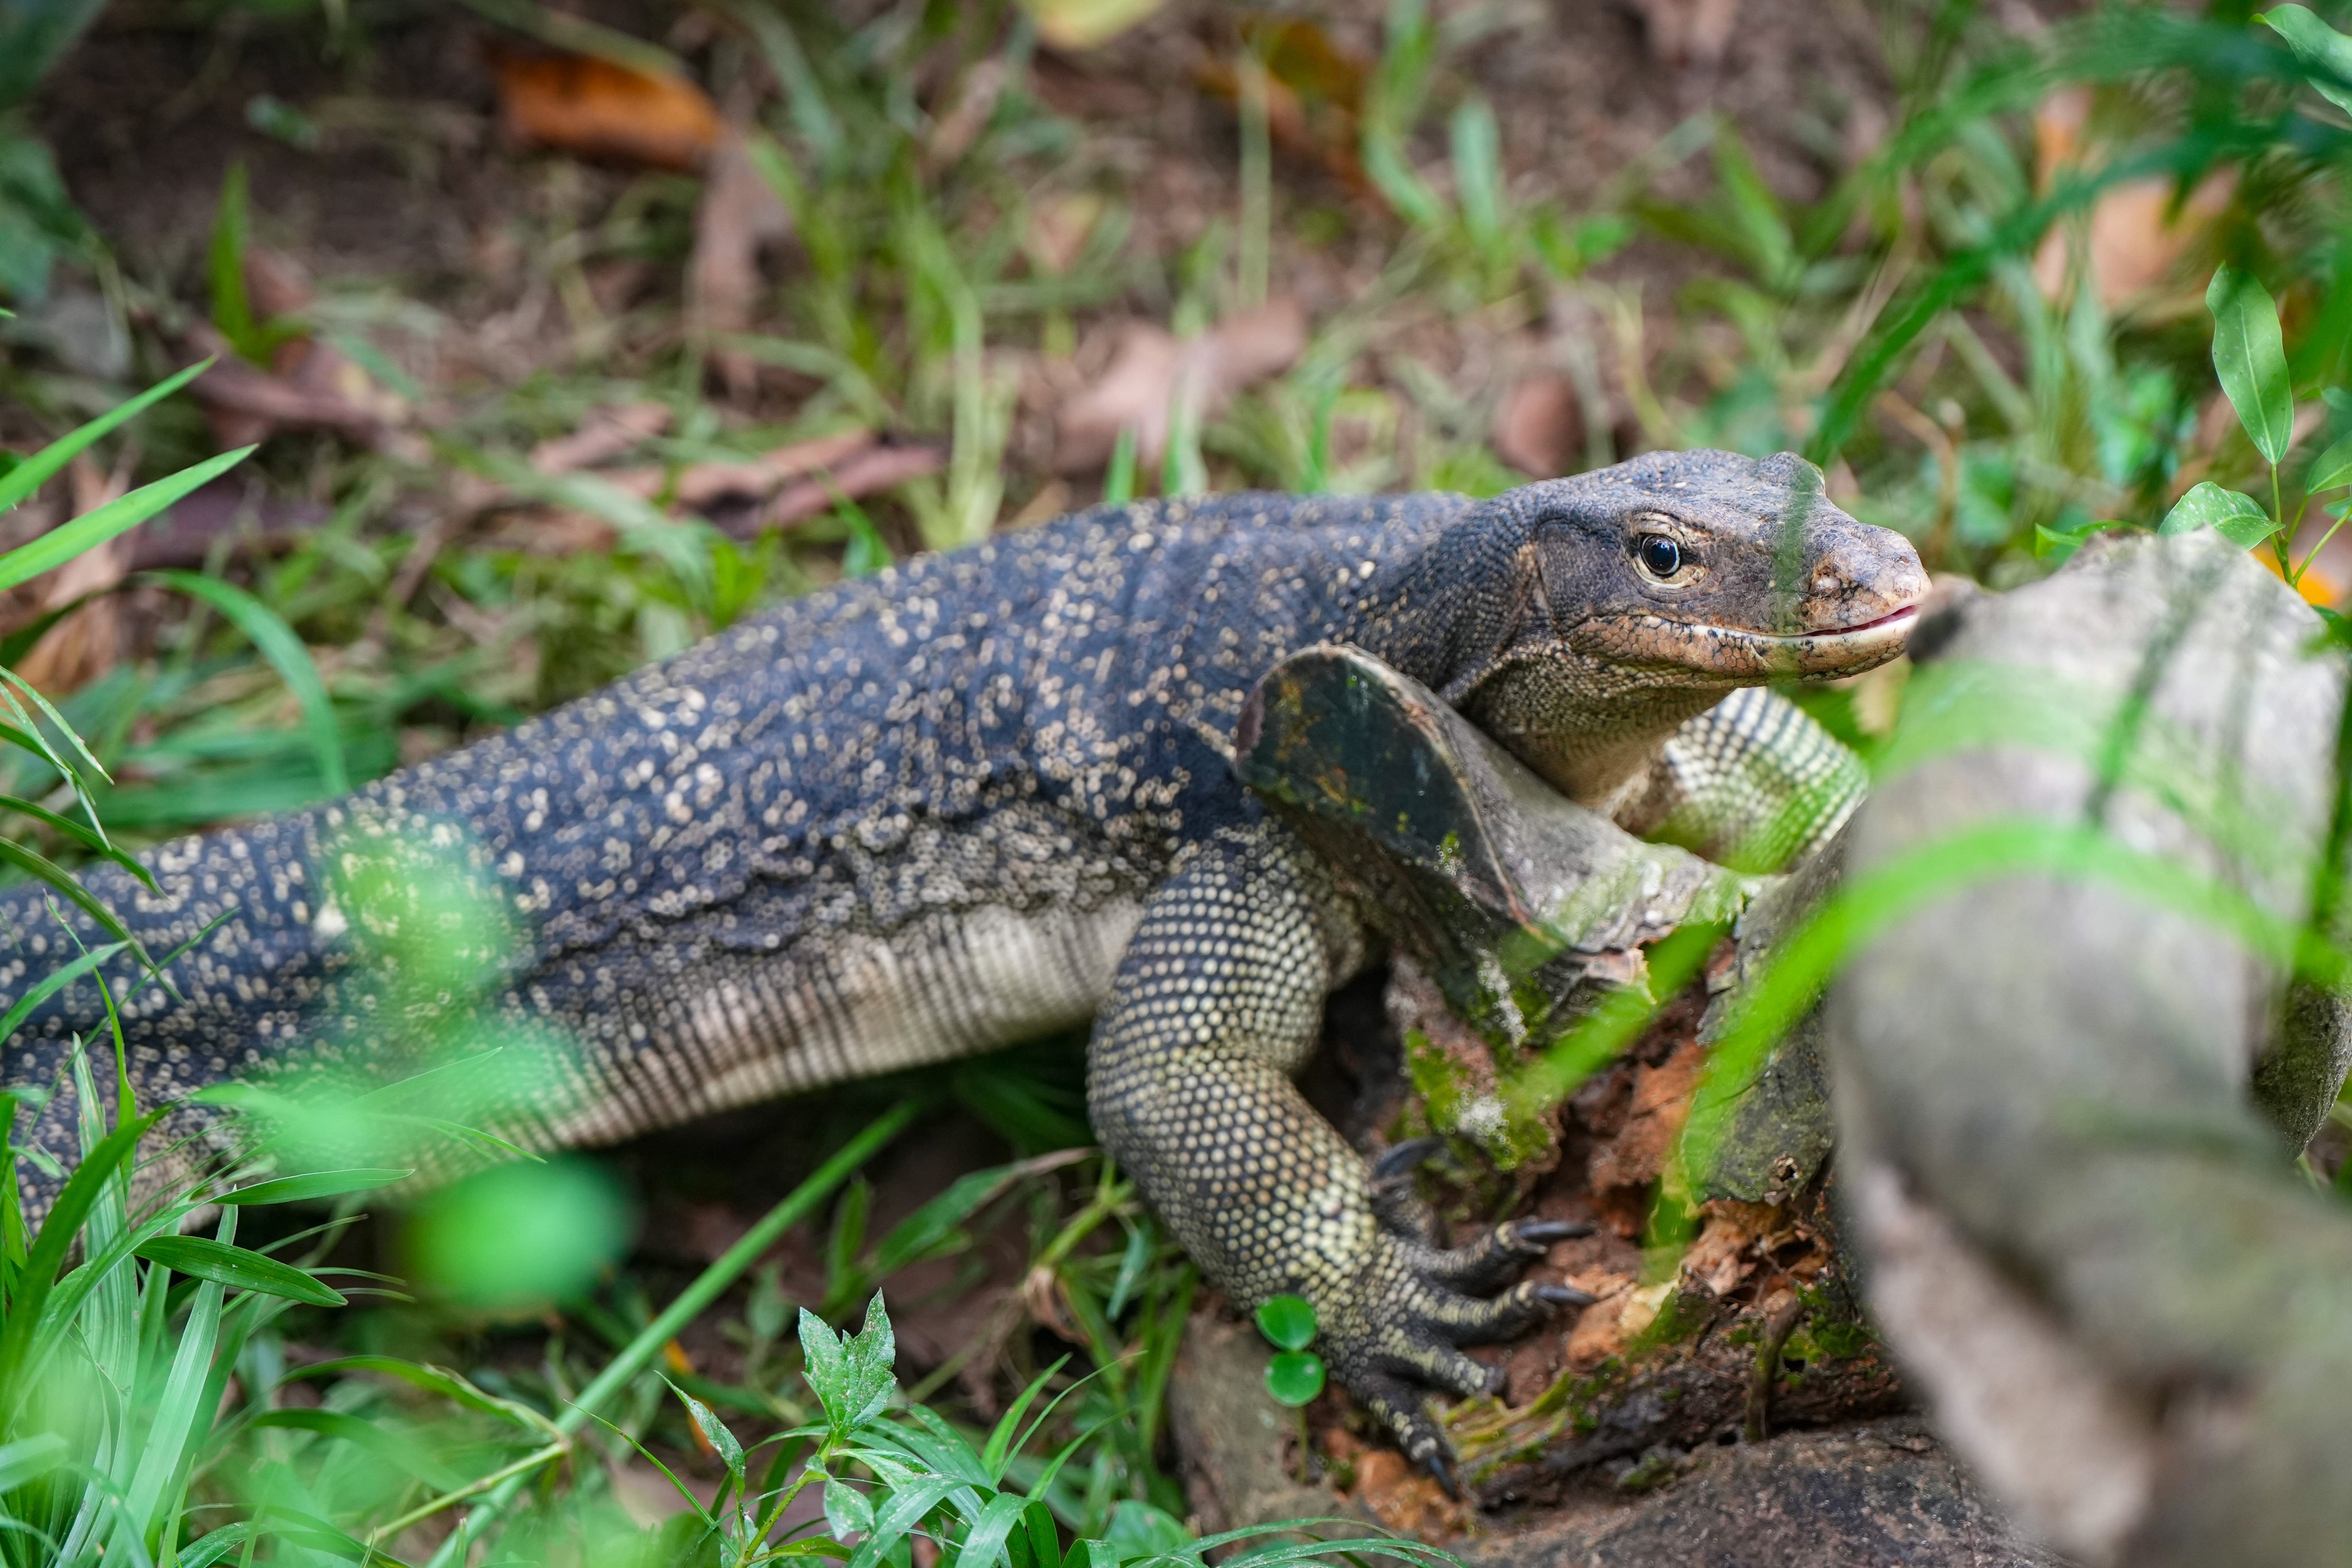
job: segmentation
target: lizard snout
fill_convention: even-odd
[[[1915,608],[1926,596],[1929,584],[1927,574],[1912,543],[1893,531],[1858,525],[1843,531],[1811,561],[1798,616],[1799,629],[1805,634],[1845,632],[1867,626]]]

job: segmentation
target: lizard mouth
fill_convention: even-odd
[[[1685,668],[1735,679],[1851,675],[1887,662],[1902,653],[1919,613],[1915,604],[1858,626],[1794,635],[1775,634],[1680,621],[1647,614],[1611,617],[1586,623],[1574,641],[1625,662]]]

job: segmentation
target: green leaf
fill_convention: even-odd
[[[2253,445],[2273,465],[2282,460],[2292,440],[2293,403],[2282,334],[2274,301],[2256,278],[2226,262],[2216,270],[2206,297],[2214,322],[2212,358],[2219,380]]]
[[[362,1168],[311,1173],[265,1181],[221,1194],[211,1201],[225,1205],[249,1205],[309,1201],[379,1188],[402,1181],[415,1173],[411,1170]]]
[[[465,1478],[445,1465],[423,1445],[377,1423],[346,1413],[320,1408],[270,1410],[252,1420],[253,1427],[305,1430],[352,1445],[445,1491],[465,1485]]]
[[[209,358],[186,368],[11,466],[0,478],[0,512],[5,512],[22,502],[95,441],[187,384],[213,365]]]
[[[48,973],[13,1003],[5,1016],[0,1016],[0,1040],[6,1040],[29,1014],[47,999],[85,973],[96,969],[117,954],[129,950],[130,942],[117,942],[90,950]]]
[[[244,276],[247,233],[247,177],[242,161],[232,161],[225,173],[209,250],[207,270],[212,294],[212,323],[242,356],[257,362],[263,358],[260,335],[251,310]]]
[[[2352,485],[2352,434],[2347,434],[2322,452],[2310,465],[2305,479],[2305,489],[2311,493]]]
[[[232,622],[278,670],[302,707],[325,792],[332,796],[345,794],[350,787],[340,731],[330,696],[306,646],[279,616],[248,592],[223,580],[186,571],[163,571],[149,575],[212,605]]]
[[[14,587],[50,570],[157,514],[236,464],[256,448],[247,447],[215,457],[195,467],[143,486],[41,535],[0,557],[0,591]],[[9,481],[0,481],[2,490]]]
[[[835,512],[849,535],[842,563],[843,575],[853,577],[871,576],[893,564],[893,555],[869,515],[860,507],[845,497],[836,500]]]
[[[744,1475],[744,1452],[739,1440],[706,1405],[671,1384],[671,1389],[686,1406],[694,1424],[712,1447],[733,1477],[740,1480]]]
[[[2236,543],[2250,548],[2277,531],[2277,524],[2253,498],[2208,481],[2196,485],[2178,501],[2157,529],[2159,535],[2171,536],[2210,528]]]
[[[23,1486],[58,1468],[68,1458],[68,1447],[65,1438],[56,1433],[42,1433],[0,1446],[0,1494]]]
[[[827,1476],[823,1492],[824,1509],[829,1530],[837,1538],[871,1533],[874,1524],[873,1508],[865,1494],[836,1478]]]
[[[1137,439],[1135,428],[1131,424],[1122,426],[1118,433],[1104,479],[1103,500],[1105,505],[1125,505],[1134,498],[1137,466]]]
[[[1465,228],[1474,242],[1483,246],[1494,243],[1503,232],[1506,201],[1499,152],[1499,134],[1494,112],[1482,98],[1473,96],[1457,107],[1449,127],[1456,196]]]
[[[1267,1365],[1265,1376],[1267,1390],[1278,1403],[1294,1407],[1306,1405],[1323,1390],[1326,1377],[1325,1368],[1319,1358],[1310,1352],[1287,1351],[1276,1355]]]
[[[1062,1561],[1058,1531],[1051,1510],[1041,1497],[1029,1501],[1024,1510],[1024,1516],[1029,1552],[1034,1568],[1061,1568]]]
[[[943,1560],[942,1568],[988,1568],[1009,1558],[1006,1542],[1013,1528],[1021,1520],[1027,1500],[1016,1493],[1000,1492],[991,1499],[971,1527],[961,1548],[950,1563]]]
[[[1298,1295],[1286,1294],[1272,1297],[1258,1308],[1255,1316],[1258,1326],[1268,1341],[1281,1350],[1294,1352],[1303,1351],[1314,1339],[1318,1326],[1315,1311],[1311,1304]]]
[[[136,1248],[136,1256],[184,1274],[232,1288],[247,1289],[320,1306],[341,1306],[347,1299],[307,1272],[261,1254],[229,1244],[196,1237],[164,1236],[152,1238]]]
[[[2279,34],[2300,60],[2315,73],[2311,85],[2327,100],[2348,113],[2352,113],[2352,41],[2331,28],[2311,11],[2299,5],[2285,5],[2260,13],[2255,18]]]

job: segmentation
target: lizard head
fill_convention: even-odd
[[[1481,727],[1577,800],[1605,805],[1671,730],[1736,687],[1795,677],[1836,677],[1866,670],[1901,654],[1928,582],[1915,550],[1899,533],[1862,523],[1827,500],[1819,469],[1790,454],[1757,460],[1722,451],[1656,453],[1584,476],[1526,487],[1496,499],[1485,525],[1515,542],[1509,613],[1489,619],[1478,656],[1457,668],[1449,697]]]

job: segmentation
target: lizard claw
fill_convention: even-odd
[[[1590,1228],[1568,1222],[1537,1221],[1496,1226],[1466,1247],[1443,1250],[1393,1233],[1384,1237],[1381,1258],[1361,1279],[1351,1310],[1337,1311],[1327,1322],[1326,1358],[1336,1378],[1394,1435],[1408,1458],[1434,1476],[1452,1496],[1461,1496],[1449,1446],[1424,1403],[1433,1392],[1461,1397],[1500,1393],[1507,1372],[1475,1360],[1459,1346],[1513,1338],[1562,1309],[1591,1305],[1595,1298],[1570,1286],[1528,1281],[1495,1289],[1551,1244]]]
[[[1408,1176],[1420,1165],[1433,1156],[1444,1147],[1444,1141],[1437,1137],[1419,1137],[1394,1144],[1377,1157],[1370,1169],[1370,1180],[1376,1186]]]

